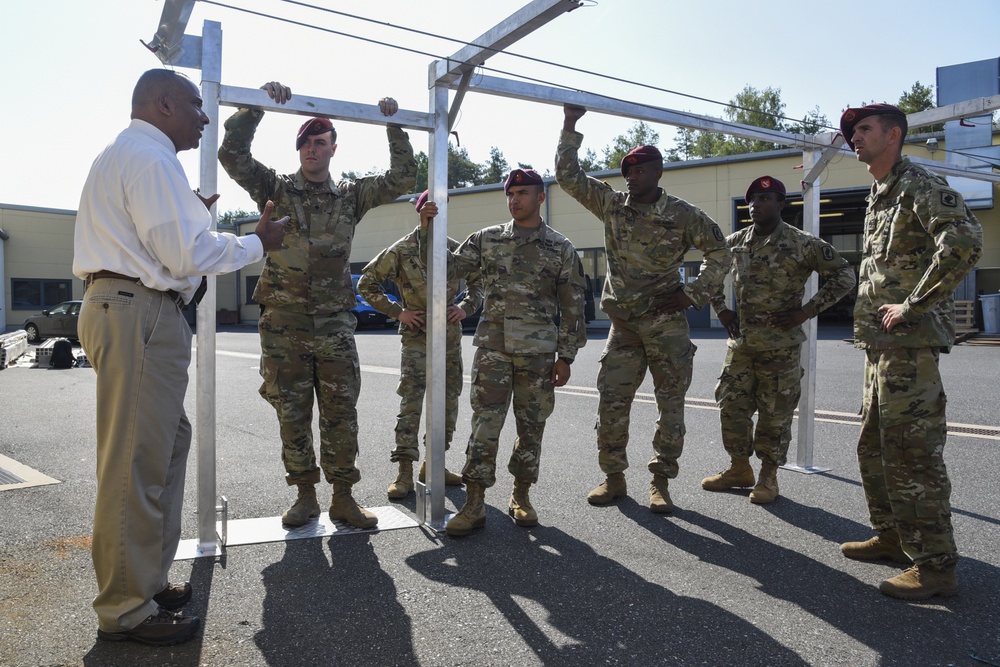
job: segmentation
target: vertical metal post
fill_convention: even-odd
[[[197,309],[196,404],[198,505],[198,551],[205,554],[219,551],[216,523],[216,419],[215,403],[216,381],[215,355],[216,345],[216,276],[208,276],[206,293]],[[210,121],[203,131],[200,154],[200,192],[207,197],[217,191],[219,129],[219,89],[221,77],[222,34],[220,22],[205,21],[203,25],[202,50],[202,86],[203,108]],[[217,225],[217,212],[212,212],[212,229]]]
[[[426,453],[427,483],[429,487],[430,519],[427,525],[439,531],[444,529],[446,519],[444,503],[445,438],[445,405],[447,313],[448,300],[447,287],[448,137],[448,87],[436,85],[430,89],[430,111],[434,118],[434,129],[431,134],[429,146],[429,199],[436,203],[439,211],[429,230],[430,251],[428,255],[427,338],[426,428],[427,438]],[[417,498],[417,503],[426,502],[427,496]]]
[[[804,372],[801,382],[801,396],[798,407],[798,425],[796,459],[796,465],[786,467],[801,472],[812,473],[826,471],[830,468],[816,468],[813,464],[815,425],[815,405],[817,342],[817,322],[815,317],[803,324],[807,337],[801,348],[801,362]],[[803,230],[820,237],[820,191],[818,178],[814,183],[803,182]],[[821,152],[816,150],[805,150],[803,154],[803,171],[808,174],[821,157]],[[818,277],[814,272],[806,282],[804,298],[808,300],[815,294],[818,288]]]

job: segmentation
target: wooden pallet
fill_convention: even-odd
[[[955,308],[955,326],[956,334],[965,334],[979,332],[975,327],[975,301],[969,300],[957,300],[954,302]]]

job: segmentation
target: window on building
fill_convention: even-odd
[[[254,292],[260,277],[259,275],[248,275],[245,277],[246,291],[245,304],[252,305],[259,303],[253,299]]]
[[[602,290],[605,278],[606,260],[606,253],[604,248],[590,248],[577,250],[583,264],[586,275],[591,278],[591,288],[594,295],[599,296]]]
[[[23,279],[11,278],[12,309],[17,310],[41,308],[46,308],[72,299],[72,281],[63,279]]]

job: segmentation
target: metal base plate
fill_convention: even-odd
[[[804,467],[792,464],[787,464],[780,467],[784,469],[805,474],[813,474],[827,472],[833,469],[832,468],[822,467],[816,467],[812,466]]]
[[[378,525],[371,529],[358,529],[341,522],[332,523],[327,512],[322,512],[319,518],[303,526],[289,529],[283,526],[280,516],[266,518],[235,520],[228,521],[226,547],[329,536],[337,536],[360,533],[372,533],[394,529],[418,527],[418,522],[393,506],[366,508],[378,516]],[[180,541],[174,560],[187,560],[201,557],[219,555],[220,549],[206,550],[200,549],[196,538]]]
[[[52,478],[19,462],[4,456],[0,455],[0,491],[25,488],[60,483],[60,481]]]

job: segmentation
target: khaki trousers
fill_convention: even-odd
[[[129,280],[99,279],[87,289],[79,320],[79,337],[84,350],[97,375],[97,497],[94,520],[92,555],[99,591],[93,603],[102,631],[117,632],[135,627],[158,608],[151,597],[165,588],[179,540],[186,465],[192,430],[183,407],[190,361],[191,331],[178,306],[164,293],[151,290]]]

